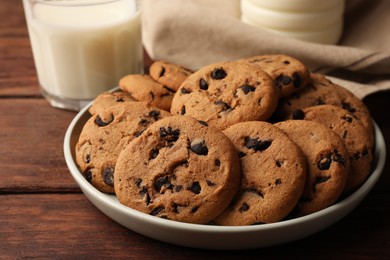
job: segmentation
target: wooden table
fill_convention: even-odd
[[[93,259],[126,257],[131,258],[176,258],[237,257],[248,256],[270,258],[295,256],[302,258],[316,255],[322,258],[369,259],[390,259],[390,160],[388,160],[381,178],[367,198],[349,215],[329,228],[307,238],[281,246],[245,251],[217,251],[186,248],[168,244],[145,237],[123,227],[110,219],[93,206],[82,193],[72,178],[65,164],[63,153],[63,138],[68,125],[77,113],[53,108],[48,103],[40,94],[21,2],[13,0],[3,0],[0,7],[0,248],[0,259],[31,258],[89,258]],[[390,92],[371,95],[365,101],[384,135],[388,148],[390,137]]]

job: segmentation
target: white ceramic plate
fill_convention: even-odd
[[[64,143],[64,152],[67,165],[73,177],[87,198],[100,210],[115,221],[136,232],[158,240],[178,245],[198,248],[213,249],[244,249],[264,247],[286,243],[295,240],[311,235],[331,225],[345,216],[357,206],[373,187],[379,178],[384,167],[386,155],[386,149],[383,135],[375,123],[375,131],[376,143],[375,152],[375,160],[372,173],[366,182],[353,194],[339,202],[323,210],[303,217],[270,224],[247,226],[218,226],[183,223],[159,218],[132,209],[119,203],[115,196],[102,193],[95,189],[82,175],[75,162],[74,148],[84,124],[90,116],[88,106],[81,110],[71,123],[66,133]]]

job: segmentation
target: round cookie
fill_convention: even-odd
[[[303,88],[310,83],[310,74],[308,68],[300,61],[290,56],[286,55],[261,55],[243,59],[242,61],[257,65],[263,70],[269,74],[274,81],[276,86],[280,91],[280,97],[284,97],[288,96],[297,91]]]
[[[130,94],[135,100],[146,102],[153,106],[169,111],[173,97],[175,91],[155,81],[148,75],[130,74],[120,79],[119,83],[119,87],[124,91]]]
[[[298,216],[306,215],[323,209],[335,203],[342,193],[346,183],[349,171],[349,163],[348,152],[342,139],[334,132],[322,124],[310,121],[302,120],[288,120],[274,124],[278,127],[285,133],[301,148],[307,159],[308,173],[303,194],[294,213]]]
[[[186,78],[194,72],[181,66],[163,61],[156,61],[151,64],[149,71],[149,74],[153,79],[161,84],[166,86],[175,91],[177,91],[182,83]]]
[[[311,120],[322,124],[331,129],[341,137],[345,143],[347,148],[351,167],[345,188],[345,192],[348,193],[355,190],[366,180],[370,173],[372,158],[373,160],[373,143],[370,135],[368,131],[361,122],[350,113],[342,108],[330,105],[322,105],[318,106],[306,108],[302,110],[298,119]]]
[[[356,97],[353,93],[341,86],[334,83],[321,74],[311,73],[312,83],[308,85],[303,89],[285,98],[280,100],[278,107],[275,113],[277,119],[284,119],[290,115],[294,111],[308,107],[325,104],[338,106],[346,110],[351,113],[356,117],[360,119],[364,126],[373,134],[374,130],[372,120],[369,112],[363,101]]]
[[[248,225],[277,222],[283,219],[293,210],[302,194],[305,185],[306,173],[306,159],[299,147],[285,134],[278,128],[270,123],[257,121],[239,123],[229,127],[223,131],[232,141],[235,146],[240,158],[242,173],[241,185],[237,194],[228,208],[219,216],[214,220],[217,224],[229,226],[234,225]]]
[[[85,124],[81,132],[75,148],[76,161],[86,179],[95,187],[99,190],[106,193],[114,193],[113,178],[115,174],[115,166],[118,155],[125,145],[138,136],[152,123],[162,118],[170,116],[169,112],[156,108],[140,102],[122,102],[114,106],[106,108],[105,110],[100,110],[89,119]]]
[[[129,94],[129,93],[121,91],[118,91],[114,92],[104,92],[97,96],[92,103],[91,106],[88,111],[93,115],[94,114],[99,112],[97,111],[103,110],[107,108],[123,102],[132,102],[136,100]]]
[[[114,185],[116,194],[120,202],[125,205],[145,213],[167,219],[184,222],[204,224],[212,220],[226,208],[237,191],[241,174],[238,156],[231,141],[220,131],[212,127],[206,126],[204,122],[200,122],[193,118],[185,116],[173,116],[158,121],[145,130],[142,135],[132,141],[121,153],[117,161]]]
[[[276,112],[275,110],[276,119],[283,120],[287,118],[293,112],[299,109],[324,104],[341,105],[341,101],[340,97],[333,84],[322,75],[318,74],[311,73],[312,83],[307,85],[306,87],[280,100]]]
[[[373,139],[374,137],[374,127],[372,119],[369,111],[364,102],[347,89],[339,85],[333,83],[334,86],[340,98],[341,103],[338,105],[342,108],[346,110],[360,120],[363,125],[367,128],[369,132],[372,136]]]
[[[276,108],[278,100],[278,91],[274,86],[272,80],[269,75],[256,66],[240,62],[222,62],[203,67],[194,73],[185,80],[173,98],[171,110],[172,114],[188,115],[208,123],[210,125],[222,130],[233,124],[244,121],[251,121],[256,120],[265,121],[270,117]]]

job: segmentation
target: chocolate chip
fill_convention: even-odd
[[[345,158],[340,154],[338,150],[334,150],[333,154],[332,155],[332,160],[339,163],[344,166],[345,164]]]
[[[99,126],[101,127],[109,125],[114,119],[114,117],[112,116],[109,118],[105,120],[104,120],[99,116],[101,115],[97,115],[95,119],[95,123]]]
[[[214,186],[217,185],[213,182],[209,180],[206,180],[207,185],[210,186]]]
[[[344,116],[340,118],[346,121],[346,122],[351,123],[353,120],[353,118],[348,116]]]
[[[161,206],[154,208],[150,213],[150,215],[156,216],[157,215],[162,211],[164,210],[164,207],[162,206]]]
[[[245,157],[246,155],[246,153],[239,151],[238,153],[238,157],[241,158]]]
[[[142,179],[140,178],[139,177],[136,181],[136,184],[138,188],[141,188]]]
[[[137,137],[141,135],[144,131],[144,130],[140,131],[136,131],[134,134],[135,137]]]
[[[85,162],[88,163],[90,163],[90,154],[86,154],[85,158]]]
[[[221,68],[216,68],[212,71],[211,76],[212,78],[216,80],[220,80],[226,77],[227,75],[227,73]]]
[[[168,140],[166,141],[170,141],[174,142],[177,141],[180,135],[180,129],[173,130],[171,127],[164,128],[166,127],[161,127],[159,133],[161,138],[164,138]]]
[[[300,88],[302,84],[302,80],[300,76],[296,71],[293,75],[293,84],[294,88]]]
[[[357,112],[356,111],[355,107],[354,109],[349,103],[342,102],[344,103],[341,103],[341,105],[342,109],[346,110],[351,113]]]
[[[346,139],[348,132],[346,129],[343,133],[342,138],[345,139]]]
[[[284,86],[282,85],[287,85],[291,83],[292,81],[291,77],[283,75],[278,76],[275,80],[275,85],[281,89]]]
[[[113,186],[114,182],[114,167],[109,166],[109,167],[104,168],[102,173],[104,182],[108,185]]]
[[[208,126],[207,122],[200,120],[198,120],[199,123],[205,126]]]
[[[286,60],[282,62],[287,65],[290,64],[290,61]]]
[[[185,115],[186,113],[186,108],[184,104],[181,108],[180,113],[181,115]]]
[[[276,160],[276,163],[277,167],[281,167],[283,164],[284,163],[278,160]]]
[[[263,151],[267,149],[272,143],[272,140],[259,140],[258,138],[254,139],[249,137],[245,137],[244,140],[244,146],[249,149],[251,149],[255,151]]]
[[[160,111],[156,110],[153,110],[148,113],[148,117],[150,117],[154,119],[154,120],[158,120],[161,114]]]
[[[138,193],[143,197],[145,197],[145,201],[146,205],[149,205],[151,203],[151,199],[150,196],[146,187],[142,187],[141,191]]]
[[[182,93],[180,94],[188,94],[192,92],[191,90],[185,88],[181,88],[180,92]],[[202,85],[201,88],[202,90]]]
[[[240,86],[240,89],[245,93],[243,94],[248,94],[250,92],[254,92],[256,88],[252,86],[248,85],[245,84],[245,85]]]
[[[159,150],[157,149],[152,149],[151,151],[150,149],[149,156],[149,160],[155,159],[158,155],[159,154]]]
[[[165,72],[166,71],[164,66],[161,66],[161,71],[159,75],[159,77],[160,77],[164,76]]]
[[[360,159],[360,153],[359,152],[355,152],[352,156],[352,158],[356,160]]]
[[[148,119],[142,118],[141,118],[138,123],[138,125],[145,126],[145,127],[148,126],[149,122]]]
[[[366,148],[362,151],[362,155],[363,157],[368,156],[369,152],[367,148]]]
[[[281,178],[280,180],[279,178],[275,180],[275,185],[280,185],[282,183]]]
[[[323,156],[322,157],[318,163],[317,164],[318,169],[323,170],[328,170],[330,168],[332,160],[331,159],[331,155],[329,154],[327,154]]]
[[[248,204],[244,202],[244,204],[243,202],[240,208],[239,207],[239,212],[242,213],[248,210],[249,210],[249,205]]]
[[[181,185],[177,185],[177,187],[176,185],[174,189],[175,191],[176,192],[180,192],[183,188],[183,186]]]
[[[191,209],[191,213],[195,213],[199,208],[199,206],[196,206]]]
[[[298,109],[294,111],[293,110],[292,117],[295,120],[303,120],[305,115],[303,111],[304,110]]]
[[[207,155],[208,153],[208,149],[206,145],[204,140],[196,139],[193,142],[192,140],[190,147],[193,152],[199,155]]]
[[[207,81],[202,78],[201,78],[199,82],[200,88],[200,89],[204,90],[208,90],[209,85],[208,85]]]
[[[215,105],[222,106],[222,110],[220,111],[225,111],[230,110],[232,109],[229,104],[228,104],[225,102],[221,100],[218,100],[214,102]]]
[[[195,182],[187,189],[189,190],[196,194],[199,194],[201,191],[201,187],[199,183],[200,182]]]
[[[219,159],[215,159],[214,164],[216,167],[220,167],[221,163]]]
[[[168,177],[169,176],[164,176],[157,178],[154,182],[154,187],[157,192],[162,193],[166,190],[164,189],[163,191],[162,188],[164,187],[171,190],[173,189],[173,186],[170,181]]]
[[[85,176],[86,180],[90,183],[92,183],[93,175],[91,169],[88,169],[85,174]]]

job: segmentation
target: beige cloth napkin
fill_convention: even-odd
[[[338,45],[328,45],[306,42],[273,34],[264,30],[248,25],[240,21],[240,0],[143,0],[143,42],[146,50],[152,59],[161,59],[182,65],[195,70],[205,65],[221,61],[232,60],[255,55],[266,54],[285,54],[294,56],[304,62],[312,72],[322,73],[331,76],[332,80],[348,88],[361,98],[378,91],[390,89],[390,0],[346,0],[346,7],[344,17],[344,30],[343,35]]]

